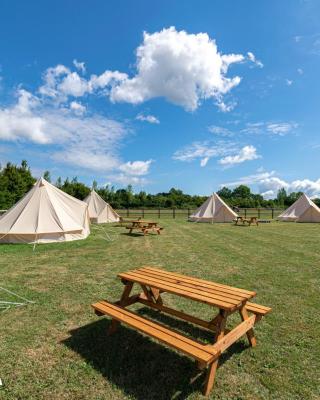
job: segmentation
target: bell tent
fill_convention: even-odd
[[[212,193],[214,194],[208,198],[191,216],[190,214],[189,220],[195,222],[231,222],[238,216],[216,193]]]
[[[120,217],[119,216],[108,203],[106,203],[93,189],[91,192],[84,200],[88,205],[89,215],[91,221],[97,223],[106,223],[115,222],[119,221]]]
[[[292,222],[309,222],[311,223],[316,222],[320,223],[320,209],[307,195],[303,194],[287,209],[283,213],[279,215],[277,219],[281,221]]]
[[[48,182],[44,179],[40,178],[33,187],[23,198],[4,214],[0,217],[0,242],[5,243],[46,243],[77,240],[86,238],[90,232],[90,222],[87,204],[65,193]]]

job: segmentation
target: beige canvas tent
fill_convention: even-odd
[[[233,219],[237,217],[237,214],[214,192],[213,195],[208,198],[191,216],[190,214],[189,220],[195,222],[232,222]]]
[[[276,218],[281,221],[292,222],[320,222],[320,208],[306,195],[304,194],[299,197],[300,198],[281,214]]]
[[[115,222],[119,221],[120,217],[119,216],[108,203],[107,203],[93,190],[84,200],[88,205],[89,215],[91,221],[97,223],[106,223]]]
[[[86,238],[90,232],[90,222],[87,204],[65,193],[41,178],[36,183],[30,191],[15,205],[0,218],[0,242],[5,243],[45,243],[76,240]]]

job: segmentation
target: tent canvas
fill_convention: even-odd
[[[93,189],[91,192],[84,200],[88,205],[89,216],[91,221],[97,223],[108,223],[120,221],[120,217],[107,202],[105,202]]]
[[[190,214],[189,220],[195,222],[231,222],[238,216],[216,193],[212,193],[214,194],[208,198],[191,216]]]
[[[44,179],[40,178],[33,187],[23,198],[4,214],[0,217],[0,242],[5,243],[45,243],[76,240],[86,238],[90,232],[90,222],[87,204],[65,193],[48,182]]]
[[[278,220],[288,222],[320,222],[320,209],[307,195],[303,194],[292,205],[281,214],[277,218]]]

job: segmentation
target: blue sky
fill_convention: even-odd
[[[278,189],[284,186],[289,192],[303,190],[312,196],[320,195],[319,157],[320,153],[319,81],[320,53],[320,2],[315,0],[249,1],[117,1],[60,1],[0,2],[0,160],[18,162],[26,158],[37,176],[49,169],[53,179],[77,176],[90,185],[94,178],[101,185],[110,183],[119,188],[131,183],[136,191],[141,189],[151,192],[166,191],[174,186],[192,194],[208,194],[226,184],[233,186],[244,183],[267,198],[275,196]]]

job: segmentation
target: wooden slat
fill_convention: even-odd
[[[175,273],[157,268],[153,267],[145,266],[141,266],[143,267],[138,268],[139,270],[143,269],[147,269],[153,271],[159,272],[159,273],[175,277],[184,281],[189,280],[187,281],[197,283],[204,286],[213,287],[218,287],[222,289],[224,289],[230,293],[240,293],[238,294],[248,297],[246,298],[251,298],[255,296],[257,292],[238,288],[209,281],[176,273]]]
[[[137,276],[133,273],[122,273],[117,276],[122,278],[133,282],[137,282],[145,285],[152,286],[165,291],[169,293],[176,294],[186,298],[193,299],[202,302],[206,304],[212,305],[231,311],[236,309],[241,305],[237,305],[227,302],[216,299],[196,293],[191,292],[179,287],[178,285],[169,285],[161,282],[143,278]]]
[[[171,330],[164,326],[142,317],[132,312],[120,307],[104,301],[92,304],[93,308],[99,312],[110,316],[120,322],[122,322],[178,350],[194,358],[199,361],[207,363],[211,362],[215,358],[220,354],[214,349],[191,339],[175,331]]]
[[[234,299],[218,293],[212,292],[208,292],[205,290],[185,286],[179,282],[171,282],[168,280],[146,274],[137,270],[129,271],[126,273],[140,279],[146,279],[155,283],[156,284],[160,283],[165,284],[173,288],[177,288],[185,290],[188,293],[193,293],[197,294],[228,303],[236,306],[240,304],[244,301],[246,301],[246,298]]]
[[[189,293],[196,293],[204,296],[223,301],[235,305],[235,306],[247,300],[245,297],[240,297],[236,299],[231,298],[223,293],[218,293],[200,289],[192,286],[185,286],[182,282],[166,278],[164,279],[160,277],[154,276],[150,274],[147,274],[143,271],[136,270],[132,271],[128,271],[127,273],[132,274],[141,278],[151,280],[156,283],[162,283],[170,286],[175,288],[178,287],[184,290]]]
[[[152,271],[147,269],[141,268],[133,271],[136,272],[142,273],[150,277],[157,278],[167,282],[172,283],[178,284],[185,287],[200,290],[203,292],[219,295],[229,299],[236,300],[237,302],[241,302],[247,299],[247,296],[240,295],[239,293],[226,290],[218,287],[211,287],[207,285],[202,285],[198,283],[193,283],[188,281],[188,279],[183,279],[159,273],[158,271]]]
[[[209,345],[210,349],[214,349],[218,352],[222,352],[224,351],[229,347],[236,341],[250,330],[251,330],[254,325],[255,321],[255,315],[253,315],[241,323],[227,334],[219,340],[213,345]]]
[[[258,304],[247,302],[245,306],[248,311],[256,314],[265,315],[273,310],[270,307],[264,306]]]

